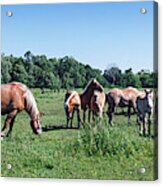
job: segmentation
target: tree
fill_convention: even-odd
[[[154,85],[154,79],[153,72],[151,75],[150,73],[143,70],[142,69],[139,73],[138,71],[138,75],[141,83],[141,87],[146,88],[152,88]]]
[[[122,74],[121,70],[117,67],[111,67],[111,68],[104,71],[104,76],[108,82],[112,84],[112,85],[116,85],[120,86],[121,84],[121,80]]]
[[[17,81],[22,83],[27,84],[28,75],[23,65],[17,64],[13,67],[13,72],[12,77],[13,81]]]
[[[141,83],[138,76],[133,73],[131,68],[127,70],[126,69],[123,75],[122,82],[123,87],[133,86],[134,87],[139,88],[141,85]]]
[[[27,62],[32,61],[32,59],[33,55],[32,55],[31,51],[27,51],[24,55],[26,63]]]
[[[11,80],[11,75],[10,74],[12,70],[12,64],[6,59],[5,58],[3,55],[1,62],[1,82],[4,83],[9,83]]]

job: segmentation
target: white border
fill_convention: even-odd
[[[161,114],[161,113],[163,109],[163,102],[162,98],[163,92],[163,82],[162,84],[163,78],[163,52],[161,52],[162,48],[163,40],[161,34],[162,33],[163,33],[162,21],[163,17],[163,1],[161,0],[156,0],[159,4],[159,54],[158,58],[159,62],[159,114],[159,165],[159,180],[158,180],[154,182],[124,181],[109,181],[89,180],[73,180],[53,179],[28,179],[8,178],[0,178],[0,185],[3,186],[7,186],[11,185],[14,186],[18,186],[23,184],[23,186],[40,186],[47,185],[52,186],[50,185],[60,186],[64,185],[71,186],[83,186],[87,185],[91,186],[94,185],[98,186],[101,185],[105,186],[112,185],[116,186],[117,185],[124,185],[128,186],[133,185],[146,185],[150,186],[151,185],[155,185],[162,186],[163,184],[163,176],[162,178],[163,172],[163,161],[162,163],[163,155],[163,114]],[[53,3],[74,2],[88,2],[88,0],[79,0],[81,1],[73,0],[48,0],[48,2],[45,0],[1,0],[0,4],[24,4],[29,3],[27,4],[44,3]],[[116,1],[118,0],[98,0],[98,2],[102,2],[106,1],[111,2]],[[89,0],[89,2],[97,2],[97,0]],[[121,2],[121,0],[117,1]],[[126,1],[128,0],[124,0],[122,1]]]

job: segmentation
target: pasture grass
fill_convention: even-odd
[[[2,151],[1,154],[1,173],[3,177],[30,177],[35,178],[39,177],[44,178],[87,179],[114,179],[118,180],[122,179],[143,180],[153,180],[156,178],[154,161],[156,158],[156,154],[154,148],[154,137],[143,137],[139,136],[136,122],[136,116],[132,116],[132,125],[127,124],[127,118],[123,115],[117,115],[113,117],[114,125],[109,127],[107,124],[107,116],[104,117],[104,122],[99,122],[95,127],[93,123],[82,126],[80,130],[76,129],[66,129],[66,120],[63,105],[65,91],[64,93],[63,89],[60,93],[56,93],[46,90],[45,94],[41,94],[40,89],[34,89],[32,90],[38,104],[39,110],[44,112],[47,114],[42,117],[42,127],[44,128],[44,132],[39,136],[33,134],[29,124],[29,118],[27,114],[23,112],[17,116],[13,130],[12,135],[2,141],[1,146]],[[140,173],[139,169],[143,167],[147,170],[144,174]],[[7,164],[11,164],[13,167],[9,170],[6,168]],[[77,128],[76,116],[75,114],[74,124]],[[2,117],[2,125],[6,117]]]

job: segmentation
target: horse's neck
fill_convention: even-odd
[[[38,117],[39,112],[37,106],[37,105],[34,99],[32,94],[30,92],[27,96],[26,98],[25,96],[26,102],[26,108],[25,108],[31,119],[36,119],[34,118]]]
[[[82,102],[89,103],[94,91],[91,87],[92,86],[88,86],[88,88],[80,95],[81,99]]]

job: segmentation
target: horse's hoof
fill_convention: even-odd
[[[113,127],[114,123],[113,125],[113,122],[109,122],[109,126],[112,127]]]
[[[5,136],[3,132],[1,132],[1,142]]]
[[[138,133],[140,134],[138,135],[143,136],[143,133],[141,132]]]

